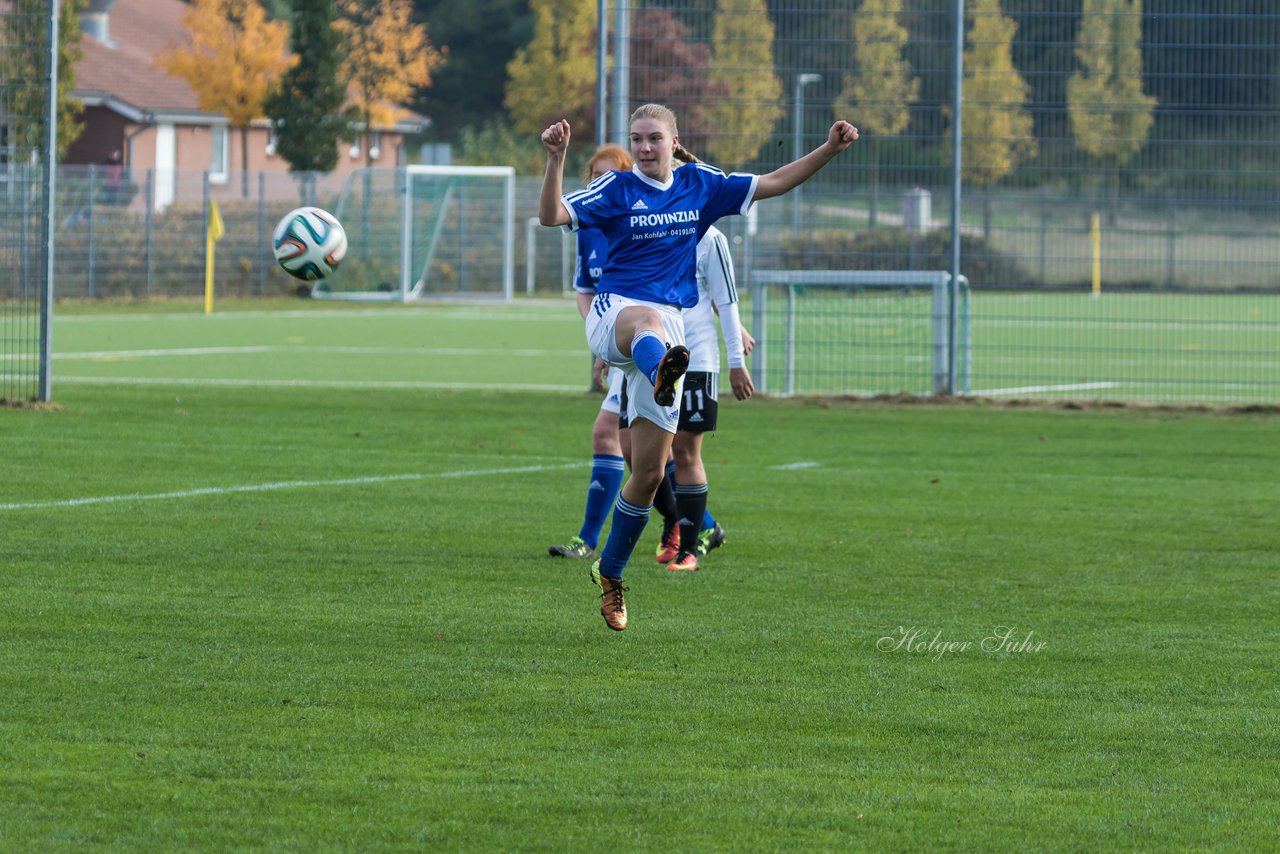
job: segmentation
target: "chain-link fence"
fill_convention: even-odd
[[[829,389],[832,372],[847,374],[846,392],[910,390],[883,382],[884,354],[857,362],[878,335],[896,335],[898,307],[886,309],[885,290],[849,288],[838,301],[829,289],[782,288],[764,283],[785,270],[949,270],[951,265],[953,91],[957,7],[965,8],[960,217],[961,271],[972,285],[971,393],[1223,402],[1280,400],[1280,150],[1273,144],[1280,115],[1280,73],[1273,46],[1280,42],[1280,7],[1237,0],[1207,4],[1183,0],[776,0],[670,2],[637,0],[629,4],[628,108],[653,100],[676,110],[685,147],[725,169],[770,170],[819,145],[834,118],[847,118],[860,128],[863,138],[798,192],[763,204],[740,266],[764,273],[755,294],[792,306],[791,328],[807,330],[791,365],[756,362],[774,377],[786,370],[799,389]],[[824,354],[845,352],[847,341],[823,339],[821,329],[866,339],[837,364]],[[927,365],[927,352],[909,356]]]
[[[47,37],[51,17],[57,13],[56,3],[28,0],[0,1],[0,402],[18,402],[49,399],[49,314],[49,172],[47,165],[53,158],[47,118],[51,89],[56,78],[56,55]]]

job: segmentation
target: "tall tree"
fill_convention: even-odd
[[[266,99],[283,74],[297,62],[297,57],[287,54],[288,25],[280,21],[268,21],[263,6],[256,0],[193,0],[193,7],[182,22],[192,36],[191,45],[165,50],[156,57],[156,65],[171,74],[185,79],[197,93],[201,109],[226,115],[230,126],[241,131],[242,194],[247,198],[249,194],[248,159],[248,131],[252,121],[265,116]]]
[[[342,36],[332,25],[336,12],[336,0],[293,0],[293,24],[290,36],[292,52],[300,60],[284,74],[280,84],[268,99],[264,107],[276,130],[277,150],[295,173],[331,172],[337,164],[339,156],[338,142],[354,140],[355,111],[344,108],[346,93],[339,76],[342,53]]]
[[[533,19],[528,0],[415,0],[415,6],[421,14],[434,41],[449,48],[449,62],[434,75],[431,88],[421,92],[409,103],[416,111],[431,117],[431,137],[439,141],[456,140],[460,130],[467,126],[478,127],[490,121],[505,120],[503,102],[507,81],[507,63],[532,37]]]
[[[1025,108],[1030,88],[1012,63],[1012,41],[1018,25],[1002,13],[999,0],[969,0],[969,26],[964,54],[964,100],[962,110],[962,148],[963,172],[966,178],[979,185],[991,185],[1013,172],[1019,162],[1035,156],[1037,144],[1032,134],[1032,117]]]
[[[530,134],[538,132],[557,119],[567,118],[574,129],[574,135],[583,140],[595,139],[595,115],[597,4],[594,0],[533,0],[534,27],[532,40],[517,52],[507,66],[508,80],[504,104],[519,132]]]
[[[33,150],[43,145],[43,121],[47,100],[44,86],[47,28],[47,0],[10,0],[8,13],[1,20],[8,34],[4,40],[9,55],[4,60],[4,79],[0,79],[0,101],[15,145]],[[57,160],[61,159],[83,130],[79,118],[83,108],[82,102],[70,96],[76,82],[76,65],[82,56],[80,45],[83,36],[79,26],[79,15],[87,0],[64,0],[60,7],[58,22],[59,37],[58,54],[59,76],[57,98]]]
[[[1141,37],[1141,0],[1084,0],[1083,16],[1076,40],[1075,54],[1079,67],[1067,82],[1068,113],[1076,147],[1108,165],[1112,204],[1110,214],[1114,219],[1119,169],[1143,148],[1153,123],[1156,98],[1143,92]]]
[[[346,41],[342,68],[354,91],[356,107],[363,119],[365,138],[363,148],[368,166],[373,162],[371,136],[373,124],[391,125],[404,113],[403,104],[419,90],[431,86],[431,72],[445,62],[445,54],[431,45],[425,26],[412,21],[413,6],[410,0],[341,0],[342,18],[334,23]]]
[[[879,138],[895,136],[905,131],[910,121],[910,105],[920,99],[921,81],[914,75],[905,54],[909,33],[900,21],[902,0],[865,0],[853,20],[853,40],[857,74],[844,74],[842,91],[833,104],[836,115],[856,116],[859,126],[869,132],[872,164],[872,195],[871,224],[875,225],[875,201],[878,197],[879,181]]]
[[[708,145],[708,152],[716,163],[726,168],[738,168],[753,158],[772,134],[775,124],[784,113],[781,103],[781,82],[776,74],[772,47],[775,29],[763,0],[717,0],[714,17],[710,71],[711,85],[726,94],[708,106],[707,117],[717,132]]]
[[[688,41],[689,28],[666,9],[648,9],[634,13],[631,23],[630,87],[632,107],[647,102],[661,103],[672,109],[677,117],[681,141],[692,153],[698,154],[717,133],[707,114],[710,106],[726,96],[724,85],[711,81],[709,73],[711,54],[709,45]]]

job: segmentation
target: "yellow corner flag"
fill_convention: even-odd
[[[204,309],[206,314],[211,313],[213,308],[214,267],[214,253],[215,243],[225,235],[225,227],[215,200],[209,200],[209,216],[206,246],[205,295],[205,304]]]

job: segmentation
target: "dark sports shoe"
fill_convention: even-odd
[[[670,571],[696,571],[699,567],[698,557],[692,553],[686,552],[680,552],[674,561],[669,564],[666,568]]]
[[[695,549],[695,554],[699,556],[705,556],[710,551],[718,547],[724,543],[725,539],[725,532],[718,522],[717,522],[712,529],[707,529],[700,532],[698,536],[698,542]]]
[[[601,613],[608,628],[617,631],[624,631],[627,627],[627,612],[623,593],[627,590],[622,584],[621,579],[614,579],[602,576],[599,571],[600,561],[596,560],[591,568],[590,575],[593,582],[601,588]]]
[[[551,545],[548,550],[550,556],[556,557],[575,558],[589,558],[594,554],[594,550],[590,547],[579,537],[574,536],[568,543],[561,545]]]
[[[677,345],[667,350],[658,367],[654,387],[654,399],[660,406],[667,407],[674,405],[676,396],[675,387],[688,368],[690,357],[689,349],[682,345]]]

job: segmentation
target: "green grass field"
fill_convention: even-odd
[[[585,565],[548,559],[545,546],[577,532],[597,398],[587,395],[580,326],[568,305],[385,307],[232,304],[208,318],[188,306],[66,307],[55,325],[55,410],[0,409],[0,593],[0,850],[868,850],[1271,850],[1280,846],[1280,713],[1278,615],[1280,422],[1275,415],[1179,411],[911,405],[785,400],[722,401],[721,431],[705,441],[712,507],[730,536],[696,574],[670,574],[650,558],[658,526],[651,525],[627,574],[632,627],[619,635],[604,629]]]

